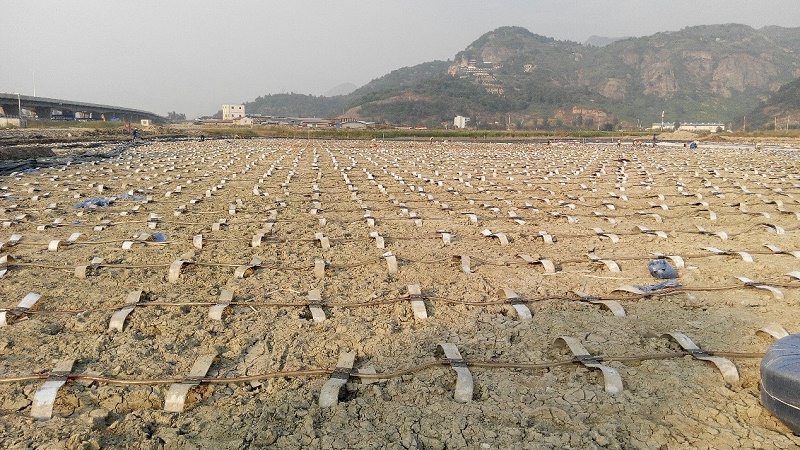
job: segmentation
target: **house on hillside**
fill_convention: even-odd
[[[226,104],[222,106],[222,120],[232,120],[239,119],[245,117],[245,109],[244,105],[238,105]]]
[[[462,128],[460,129],[466,128],[466,123],[470,121],[470,117],[460,116],[455,116],[454,121],[453,123],[455,128]]]

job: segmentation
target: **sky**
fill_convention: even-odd
[[[172,110],[192,118],[216,113],[224,103],[245,103],[263,95],[292,92],[319,96],[344,82],[361,86],[396,69],[435,60],[449,60],[483,34],[502,26],[521,26],[536,34],[581,43],[593,35],[609,37],[642,36],[704,24],[741,23],[757,28],[769,25],[800,28],[800,0],[459,0],[346,1],[274,0],[70,0],[6,0],[0,8],[0,92],[46,97],[140,109],[165,115]]]

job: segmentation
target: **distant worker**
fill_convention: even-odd
[[[617,142],[617,146],[620,147],[621,145],[621,139],[618,139]]]
[[[205,139],[204,135],[202,133],[200,136],[200,140],[202,143]]]
[[[656,147],[657,140],[657,136],[655,135],[653,135],[652,143],[653,141],[653,147]]]
[[[139,129],[135,128],[132,131],[132,135],[134,143],[135,142],[138,135],[138,130]]]

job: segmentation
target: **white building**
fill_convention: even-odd
[[[232,120],[239,119],[245,116],[245,109],[244,105],[236,105],[226,104],[222,106],[222,120]]]
[[[694,131],[692,132],[703,131],[710,132],[725,131],[726,127],[724,123],[685,123],[680,126],[679,130],[688,131]]]
[[[466,128],[466,123],[469,122],[470,118],[462,116],[456,116],[454,119],[454,127],[457,128],[462,128],[460,129]]]

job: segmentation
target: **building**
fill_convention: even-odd
[[[724,123],[686,123],[680,125],[679,130],[686,131],[699,132],[697,131],[712,132],[725,131],[726,127]]]
[[[678,129],[679,131],[702,132],[712,132],[725,131],[727,126],[723,123],[681,123]],[[672,123],[664,123],[662,128],[662,123],[653,123],[651,130],[670,131],[675,131],[674,124]]]
[[[454,127],[457,128],[462,128],[460,129],[466,128],[466,123],[470,121],[470,118],[462,116],[456,116],[454,119]]]
[[[674,123],[662,123],[658,122],[652,124],[651,130],[666,131],[675,131],[674,127]]]
[[[222,106],[222,120],[232,120],[239,119],[245,116],[245,109],[244,105],[236,105],[226,104]]]

